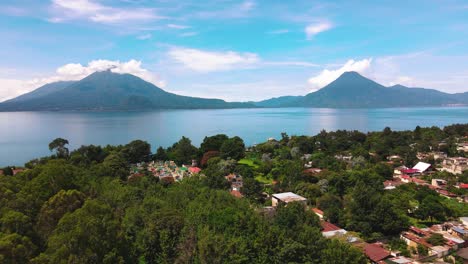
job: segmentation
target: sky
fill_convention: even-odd
[[[468,1],[448,0],[377,1],[249,0],[179,0],[1,0],[0,5],[0,101],[10,99],[50,82],[65,80],[80,80],[93,72],[111,68],[114,72],[134,74],[168,91],[183,95],[239,101],[259,100],[286,95],[304,95],[322,88],[346,71],[355,71],[386,86],[400,84],[412,87],[431,88],[450,93],[468,92]]]

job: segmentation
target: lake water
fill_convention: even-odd
[[[334,109],[300,108],[266,109],[189,110],[170,110],[146,112],[67,112],[0,112],[0,166],[13,165],[22,165],[31,159],[50,154],[47,144],[59,136],[69,140],[71,149],[84,145],[125,144],[136,139],[148,140],[154,150],[159,146],[169,147],[183,136],[189,137],[197,147],[206,136],[222,133],[232,136],[236,135],[242,137],[248,145],[263,142],[270,137],[280,138],[280,132],[286,132],[290,135],[314,135],[323,129],[328,131],[340,129],[358,130],[363,132],[381,130],[388,125],[394,130],[411,130],[418,126],[443,126],[458,123],[468,123],[468,107],[449,107],[443,108]]]

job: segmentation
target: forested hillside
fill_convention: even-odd
[[[366,259],[359,249],[341,239],[326,239],[321,235],[319,219],[309,208],[318,207],[324,211],[327,220],[351,231],[367,242],[385,238],[400,248],[399,233],[411,224],[424,225],[468,215],[468,206],[441,197],[429,188],[412,184],[403,185],[392,191],[384,191],[383,182],[391,177],[394,165],[387,162],[387,155],[401,155],[403,164],[415,164],[417,152],[435,148],[453,155],[464,155],[456,150],[456,143],[468,135],[468,125],[456,125],[444,128],[417,128],[413,131],[394,132],[388,128],[381,132],[362,133],[357,131],[322,132],[315,136],[289,136],[283,133],[280,140],[273,140],[251,147],[245,147],[241,138],[219,135],[205,138],[200,148],[193,146],[188,138],[183,138],[168,149],[160,148],[152,155],[148,143],[137,140],[123,146],[85,146],[70,152],[65,139],[55,139],[49,146],[54,155],[29,162],[25,170],[12,176],[12,168],[4,168],[0,180],[0,263],[331,263],[366,263]],[[145,169],[129,178],[130,172],[135,163],[152,160],[172,160],[180,165],[198,161],[203,170],[198,174],[173,183],[161,180]],[[308,208],[296,202],[278,207],[274,214],[264,213],[263,207],[271,205],[269,194],[292,191],[307,198]],[[236,173],[244,177],[243,198],[234,197],[229,192],[229,184],[224,177],[231,173]],[[453,182],[467,182],[468,173],[456,176],[449,173],[438,173],[436,177],[442,177]],[[321,169],[320,173],[312,174],[304,170],[304,164],[309,162]],[[340,160],[338,155],[353,155],[350,163]],[[464,190],[454,190],[465,196]]]

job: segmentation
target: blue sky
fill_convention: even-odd
[[[400,83],[407,86],[432,88],[451,93],[468,91],[468,1],[377,1],[325,1],[299,0],[277,1],[246,0],[242,1],[218,0],[214,1],[127,0],[1,0],[0,7],[0,101],[22,94],[48,82],[80,79],[95,71],[113,67],[115,71],[135,74],[169,91],[185,95],[225,99],[229,101],[259,100],[284,95],[303,95],[321,88],[346,71],[353,70],[385,85]]]

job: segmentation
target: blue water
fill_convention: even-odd
[[[154,151],[160,145],[166,147],[171,145],[183,136],[188,136],[197,147],[205,136],[222,133],[232,136],[236,135],[242,137],[248,145],[262,142],[271,137],[279,138],[281,132],[286,132],[290,135],[314,135],[323,129],[328,131],[340,129],[367,131],[381,130],[388,125],[394,130],[413,129],[417,126],[443,126],[455,123],[468,123],[468,107],[449,107],[443,108],[334,109],[300,108],[270,109],[187,110],[170,110],[147,112],[71,112],[67,113],[51,112],[0,112],[0,166],[13,165],[22,165],[31,159],[49,154],[48,143],[58,136],[69,140],[71,149],[84,145],[125,144],[135,139],[141,139],[150,142]]]

